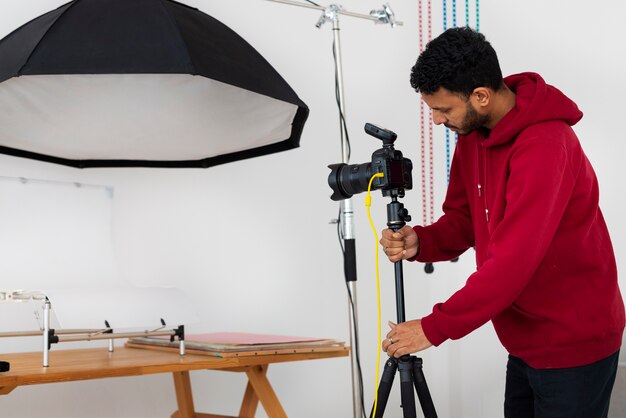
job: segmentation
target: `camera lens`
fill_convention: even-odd
[[[367,190],[368,184],[372,174],[372,163],[348,165],[344,163],[328,165],[331,170],[328,179],[328,183],[333,191],[331,199],[335,201],[351,198],[352,195],[360,193]]]

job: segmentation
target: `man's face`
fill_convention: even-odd
[[[437,125],[443,124],[451,130],[461,135],[466,135],[473,131],[482,127],[487,122],[487,115],[481,115],[472,104],[471,96],[466,100],[458,94],[454,94],[444,88],[440,88],[438,91],[432,94],[423,94],[422,99],[433,110],[433,122]]]

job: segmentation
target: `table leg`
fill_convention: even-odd
[[[0,386],[0,395],[4,395],[9,393],[13,391],[16,387],[17,386]]]
[[[259,402],[262,404],[269,418],[288,418],[282,407],[266,375],[268,364],[256,366],[250,367],[245,370],[248,378],[248,382],[239,414],[239,418],[251,418],[255,416]],[[189,371],[173,372],[178,409],[172,416],[172,418],[198,418],[225,417],[221,415],[205,414],[196,414],[194,406],[191,387]]]
[[[258,407],[259,399],[250,381],[248,381],[241,406],[239,414],[239,418],[251,418],[255,416]],[[261,365],[262,373],[265,374],[269,365]]]
[[[277,397],[266,376],[267,366],[268,365],[256,366],[249,368],[246,372],[249,382],[249,387],[251,385],[256,395],[248,395],[249,391],[247,389],[244,399],[244,403],[247,396],[252,404],[257,400],[253,399],[257,397],[263,406],[269,418],[288,418],[282,407]],[[242,403],[242,410],[246,406]],[[253,413],[256,409],[256,404],[254,408]]]
[[[178,407],[178,411],[173,415],[179,418],[194,418],[196,417],[192,393],[189,371],[182,371],[180,372],[173,372],[174,383]]]

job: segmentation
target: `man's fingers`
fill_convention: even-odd
[[[405,252],[404,250],[400,251],[393,251],[393,249],[387,249],[387,251],[385,251],[385,253],[390,261],[394,262],[402,260],[404,257]]]

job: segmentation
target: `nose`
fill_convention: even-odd
[[[433,110],[433,123],[437,125],[439,125],[446,122],[447,120],[443,114],[443,113],[437,110]]]

